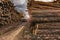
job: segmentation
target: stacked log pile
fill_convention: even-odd
[[[33,24],[34,23],[32,27],[31,25],[31,30],[33,34],[33,36],[34,34],[36,38],[34,39],[33,37],[34,40],[36,39],[37,40],[60,40],[60,1],[58,0],[55,2],[47,3],[49,2],[45,3],[47,2],[38,2],[34,1],[31,3],[29,9],[30,7],[32,18],[33,16],[33,22],[34,20]],[[34,27],[34,25],[35,25],[35,26]]]
[[[34,1],[29,1],[31,2],[29,6],[27,7],[30,9],[32,17],[33,15],[34,22],[35,20],[39,22],[40,20],[40,22],[43,21],[48,22],[46,21],[50,22],[54,21],[54,22],[58,21],[59,23],[60,19],[60,1],[58,0],[54,2],[49,2],[51,3],[47,2],[42,2],[36,1],[32,0]]]
[[[25,27],[24,31],[23,31],[22,35],[23,35],[23,37],[22,40],[60,40],[60,1],[59,0],[55,2],[52,2],[52,3],[45,3],[45,2],[35,2],[32,0],[31,4],[28,5],[28,7],[30,10],[29,11],[31,11],[31,14],[33,18],[33,22],[31,23],[31,25],[28,25],[28,27]],[[15,10],[14,11],[12,9],[14,9],[13,7],[11,10],[8,11],[8,13],[5,13],[5,11],[3,11],[3,9],[1,9],[1,13],[0,13],[0,20],[1,20],[0,26],[1,24],[8,24],[8,23],[12,23],[17,21],[20,20],[20,16],[18,16],[19,14],[16,13]],[[20,36],[18,37],[19,38],[18,40],[20,40]],[[9,15],[9,16],[5,16],[5,15]],[[10,7],[7,10],[10,9]],[[4,12],[2,13],[2,12]],[[17,18],[19,18],[17,19]],[[2,8],[2,7],[1,7]],[[5,9],[4,9],[5,10]],[[12,11],[11,10],[12,10]],[[11,12],[10,12],[11,11]],[[4,14],[5,13],[5,14]],[[7,29],[8,30],[8,29]]]
[[[44,40],[51,40],[49,39],[54,40],[59,40],[60,38],[60,23],[39,23],[41,24],[37,24],[36,27],[34,34],[36,35],[38,40],[41,40],[39,39]]]
[[[18,13],[15,9],[14,11],[14,7],[13,4],[9,1],[4,1],[0,0],[0,27],[4,25],[4,26],[10,24],[15,23],[13,22],[18,22],[19,21],[21,17],[20,13]]]
[[[31,0],[29,4],[31,5],[29,5],[30,9],[35,9],[33,10],[38,9],[36,10],[40,9],[43,10],[41,9],[45,10],[43,9],[60,9],[60,1],[58,0],[54,2],[44,2],[36,1],[32,0],[32,2]]]

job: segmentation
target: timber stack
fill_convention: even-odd
[[[24,30],[22,34],[23,36],[22,40],[60,40],[60,1],[58,0],[54,2],[51,2],[49,3],[49,2],[39,2],[39,1],[34,1],[34,0],[31,1],[31,0],[30,1],[29,5],[28,5],[29,10],[31,12],[31,15],[32,15],[33,19],[31,25],[28,25],[29,26],[24,28]],[[15,22],[15,19],[17,21],[17,20],[20,20],[20,15],[15,12],[14,8],[11,7],[11,8],[8,5],[7,8],[3,6],[1,7],[0,11],[1,10],[1,13],[0,13],[0,19],[1,21],[0,21],[0,26],[2,23],[3,25],[7,23]],[[9,10],[8,12],[5,12],[5,9]],[[19,38],[19,40],[20,40],[20,34],[18,38]],[[11,3],[10,1],[8,4],[10,5],[9,3]],[[4,8],[3,10],[2,7]],[[17,17],[18,19],[16,19]],[[5,5],[5,4],[4,4]],[[12,8],[12,9],[11,8]],[[9,10],[10,9],[10,10]],[[13,9],[13,10],[12,9]],[[11,11],[12,10],[12,11]],[[9,15],[9,16],[8,15]]]
[[[60,1],[58,0],[54,2],[49,2],[51,3],[47,2],[43,2],[35,1],[33,0],[31,4],[30,3],[29,8],[31,12],[31,14],[33,18],[33,25],[31,27],[32,34],[35,35],[35,39],[32,37],[34,40],[60,40]]]
[[[14,24],[12,23],[17,22],[21,19],[20,13],[19,13],[15,10],[14,9],[14,5],[13,7],[14,4],[7,0],[0,0],[0,27],[3,26],[10,24]]]

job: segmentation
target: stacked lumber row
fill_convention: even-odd
[[[60,21],[60,1],[58,0],[56,2],[52,2],[48,3],[50,2],[44,2],[36,1],[32,0],[34,1],[30,1],[30,6],[28,8],[30,9],[31,13],[31,14],[33,17],[34,22],[35,20],[39,22],[40,20],[40,22],[43,21],[48,22],[46,21],[50,22],[55,21]],[[32,3],[31,4],[31,2],[32,2]]]
[[[36,11],[31,14],[33,17],[33,19],[36,23],[36,21],[39,22],[60,22],[60,12],[47,12],[47,10],[43,11],[39,12],[41,11],[37,12]],[[51,10],[50,9],[50,11],[51,11]],[[52,9],[52,11],[53,11],[53,10]],[[59,11],[60,11],[60,10],[59,9]],[[46,11],[46,12],[45,13],[45,11]]]
[[[32,0],[34,1],[30,1],[30,6],[29,4],[30,9],[36,10],[37,9],[60,9],[60,1],[58,0],[56,2],[52,2],[48,3],[50,2],[44,2],[36,1]]]
[[[35,2],[33,1],[30,6],[29,9],[30,7],[32,18],[33,16],[34,25],[33,23],[31,24],[36,26],[31,26],[31,30],[33,34],[33,36],[34,34],[36,38],[33,39],[40,40],[60,40],[60,1],[59,0],[56,2],[49,3],[41,2]]]
[[[17,10],[14,10],[14,8],[13,4],[9,1],[2,1],[0,0],[1,1],[0,4],[0,26],[11,24],[11,23],[19,21],[21,17],[20,15],[21,14],[15,11]]]
[[[41,11],[36,10],[36,11],[32,13],[33,18],[34,22],[33,26],[34,24],[36,25],[31,27],[33,31],[33,35],[34,35],[38,36],[35,38],[38,40],[59,40],[60,38],[60,12],[56,12],[55,10],[55,12],[51,12],[51,9],[50,12],[45,10],[46,11],[42,10],[44,11],[39,10]],[[52,11],[53,11],[53,10],[52,9]],[[59,9],[59,11],[60,11],[60,10]],[[37,11],[38,11],[38,12],[37,13]]]
[[[55,21],[60,21],[60,1],[58,0],[54,2],[43,2],[31,0],[30,3],[31,4],[27,7],[30,9],[31,13],[31,14],[33,17],[34,22],[35,20],[39,22],[40,20],[40,22],[43,21],[48,22],[46,21],[50,22]]]
[[[39,39],[46,40],[59,40],[60,38],[60,23],[56,22],[58,23],[41,23],[36,25],[35,35],[37,36],[37,40],[38,39],[41,40]]]
[[[60,19],[60,1],[58,0],[54,2],[49,2],[51,3],[47,2],[43,2],[37,1],[32,0],[31,2],[30,0],[30,5],[28,6],[29,10],[30,8],[31,14],[33,17],[34,22],[35,20],[39,22],[43,22],[41,21],[45,22],[49,22],[56,21],[54,22],[58,21],[59,23]]]

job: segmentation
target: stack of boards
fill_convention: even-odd
[[[31,12],[32,17],[33,15],[33,20],[35,24],[34,28],[32,25],[31,28],[32,26],[32,31],[33,35],[36,35],[37,39],[35,40],[60,40],[60,1],[58,0],[54,2],[52,2],[48,3],[50,2],[46,2],[34,1],[30,1],[33,3],[30,3],[29,8]]]

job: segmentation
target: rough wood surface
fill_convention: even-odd
[[[19,22],[20,19],[20,14],[15,12],[14,8],[12,8],[11,10],[9,10],[10,9],[10,6],[6,5],[8,7],[6,9],[9,10],[8,12],[5,10],[5,7],[2,6],[2,7],[0,7],[1,8],[3,7],[4,9],[1,9],[1,13],[0,13],[0,32],[1,34],[0,34],[0,40],[60,40],[60,1],[59,0],[57,2],[53,2],[53,3],[45,3],[45,2],[35,2],[33,0],[32,1],[30,1],[31,3],[29,3],[28,7],[31,14],[33,18],[33,21],[30,24],[29,23],[25,23],[26,25],[24,25],[24,23],[21,22],[21,21]],[[2,26],[2,23],[4,26]],[[4,12],[6,11],[7,13]],[[11,26],[10,24],[12,24]],[[7,24],[8,26],[6,26]],[[21,27],[20,25],[22,25]],[[23,26],[25,26],[24,28]],[[21,33],[20,31],[22,31]],[[7,34],[5,35],[5,33]],[[10,2],[8,4],[9,4]],[[5,22],[7,22],[5,23]],[[3,4],[4,4],[4,3]],[[12,10],[13,9],[13,10]],[[3,12],[3,13],[2,12]],[[18,21],[18,22],[17,21]],[[8,25],[9,24],[9,25]],[[22,24],[23,24],[23,25]],[[18,25],[19,25],[19,26]],[[22,29],[22,30],[21,30]]]
[[[59,5],[60,5],[60,1],[59,0],[55,2],[52,2],[52,3],[38,2],[38,1],[36,2],[36,1],[34,1],[30,4],[30,7],[29,7],[31,11],[31,14],[33,16],[33,20],[34,22],[32,23],[33,25],[32,24],[31,31],[32,31],[33,35],[37,35],[35,37],[37,37],[35,38],[36,40],[60,40],[60,21],[59,21],[60,20],[60,6]],[[34,23],[34,24],[33,23]],[[35,26],[34,26],[35,25]],[[34,38],[33,39],[34,39]]]
[[[9,1],[2,1],[0,0],[1,1],[0,6],[0,27],[6,25],[19,21],[21,18],[20,12],[19,14],[15,9],[14,11],[14,7],[13,4]]]

